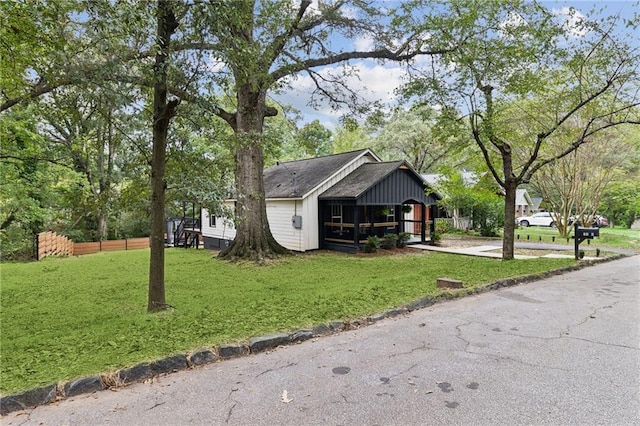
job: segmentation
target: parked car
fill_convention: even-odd
[[[595,215],[593,218],[593,222],[590,226],[601,227],[607,227],[608,225],[608,219],[605,217],[601,215]],[[573,223],[577,220],[577,216],[572,216],[570,219],[570,224],[573,225]],[[578,224],[582,227],[582,224],[580,220],[578,220]]]
[[[554,216],[551,212],[540,212],[534,214],[530,216],[526,216],[520,217],[516,219],[516,223],[521,226],[525,227],[532,226],[556,227]]]

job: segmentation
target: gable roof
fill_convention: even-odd
[[[320,195],[320,198],[356,198],[363,194],[368,189],[401,166],[405,162],[401,161],[395,161],[391,162],[369,163],[362,165],[355,170],[335,185],[328,189]]]
[[[433,204],[440,197],[436,194],[425,195],[426,188],[424,179],[404,161],[393,161],[389,162],[367,163],[361,165],[347,176],[319,196],[320,200],[354,199],[360,204],[398,204],[411,199],[429,204]]]
[[[266,198],[299,198],[303,197],[316,188],[343,168],[360,157],[368,154],[376,161],[380,161],[378,157],[368,149],[359,150],[326,156],[280,163],[266,169],[263,174]]]
[[[533,206],[534,204],[528,193],[529,192],[525,189],[517,189],[516,192],[515,206],[521,205],[524,205]]]

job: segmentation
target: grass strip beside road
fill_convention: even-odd
[[[586,241],[581,244],[580,248],[592,249],[599,248],[603,250],[607,248],[619,248],[640,251],[640,231],[636,230],[617,228],[599,228],[600,236],[591,240],[589,245]],[[554,243],[560,245],[569,245],[573,246],[575,240],[560,237],[558,230],[546,227],[517,227],[514,236],[516,242],[547,243]]]
[[[438,294],[435,283],[437,277],[447,277],[463,281],[466,287],[474,287],[500,279],[542,272],[573,264],[572,259],[538,259],[503,262],[499,260],[434,253],[417,253],[407,249],[400,255],[363,256],[324,252],[294,256],[260,267],[250,264],[231,264],[215,259],[209,251],[167,249],[166,254],[166,301],[175,308],[158,314],[146,314],[149,250],[100,253],[86,256],[45,260],[31,263],[6,263],[1,265],[0,310],[1,393],[5,395],[44,384],[110,371],[170,355],[247,339],[270,333],[312,326],[332,320],[358,318],[400,306],[424,296]]]

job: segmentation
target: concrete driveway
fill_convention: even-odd
[[[309,341],[270,352],[208,365],[194,370],[184,371],[118,390],[85,395],[29,411],[12,413],[1,420],[3,425],[181,425],[185,424],[230,425],[388,425],[600,424],[621,425],[639,424],[640,410],[640,257],[634,256],[544,280],[443,303],[396,318],[383,320],[367,327]]]

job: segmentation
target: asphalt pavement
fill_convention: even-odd
[[[0,420],[3,425],[335,425],[630,425],[640,422],[640,255],[529,283],[442,303],[398,317],[386,319],[369,326],[316,339],[256,355],[229,360],[171,374],[114,391],[102,391],[11,414]]]

